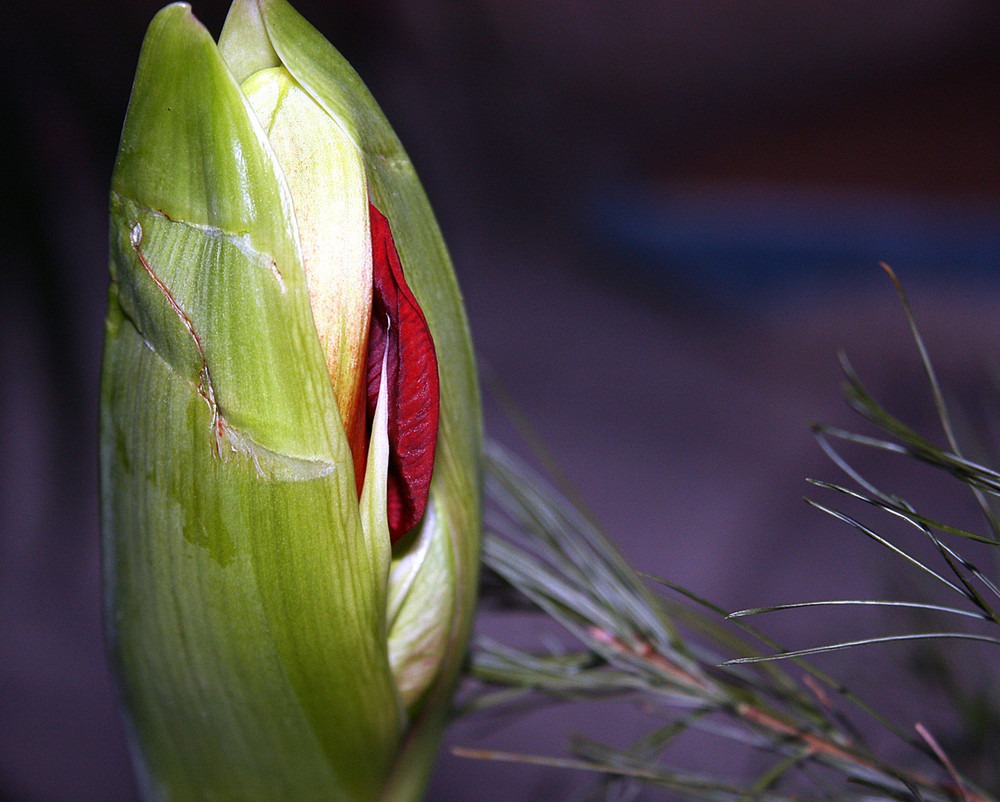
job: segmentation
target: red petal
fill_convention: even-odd
[[[370,215],[373,251],[373,300],[367,360],[367,415],[369,436],[378,396],[382,361],[386,353],[389,458],[388,473],[388,518],[390,537],[393,542],[414,526],[424,514],[433,466],[439,414],[439,388],[437,362],[433,342],[424,315],[406,283],[387,219],[370,203]]]

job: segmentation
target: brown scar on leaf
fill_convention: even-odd
[[[217,457],[223,459],[222,443],[229,440],[228,434],[230,430],[215,398],[214,391],[202,343],[190,319],[167,287],[154,271],[140,249],[143,237],[143,231],[140,223],[135,221],[130,231],[130,243],[140,263],[150,278],[161,292],[174,313],[178,316],[192,340],[201,360],[198,382],[196,386],[197,391],[209,406],[212,417],[212,428],[214,432],[214,450]]]

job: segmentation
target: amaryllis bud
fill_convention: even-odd
[[[155,17],[143,45],[111,186],[111,275],[101,403],[101,464],[106,622],[144,794],[156,799],[409,799],[419,796],[428,774],[467,640],[474,601],[478,550],[480,423],[474,364],[460,295],[435,221],[411,165],[373,99],[341,56],[283,0],[236,0],[217,46],[185,4],[170,5]]]
[[[242,89],[265,130],[292,197],[311,308],[353,457],[359,494],[364,480],[366,451],[381,386],[382,360],[386,360],[387,423],[390,453],[387,493],[390,537],[393,542],[407,532],[423,515],[430,483],[438,423],[439,390],[435,352],[425,318],[406,281],[387,219],[368,199],[363,158],[359,149],[340,124],[309,96],[284,67],[260,70],[245,81]]]
[[[372,251],[368,217],[367,185],[362,154],[340,125],[309,96],[283,66],[260,70],[245,81],[242,88],[266,134],[292,197],[301,255],[314,320],[350,446],[355,458],[355,469],[360,491],[366,450],[364,377],[372,297]]]

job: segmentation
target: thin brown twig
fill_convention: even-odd
[[[759,727],[784,738],[798,740],[813,756],[842,761],[861,769],[886,774],[885,770],[873,762],[851,751],[847,747],[834,743],[820,735],[797,727],[750,703],[740,703],[732,708],[739,717]],[[649,662],[681,684],[714,696],[719,693],[719,689],[707,679],[679,666],[667,656],[661,654],[648,642],[638,641],[635,648],[616,636],[596,626],[588,629],[588,634],[602,644],[622,654],[629,654]],[[989,798],[970,790],[962,783],[954,766],[926,728],[918,723],[916,727],[918,732],[946,768],[963,802],[991,802]],[[952,797],[955,789],[943,788],[938,784],[918,774],[911,774],[910,778],[926,788],[937,788]]]
[[[922,723],[918,722],[915,725],[916,731],[932,750],[937,758],[946,769],[955,785],[957,791],[961,799],[965,802],[971,802],[970,797],[953,763],[937,742],[929,730]]]
[[[460,746],[453,746],[450,750],[452,754],[458,757],[520,763],[601,773],[607,773],[609,768],[584,760],[516,753],[484,749],[476,749]],[[661,779],[660,774],[654,771],[631,767],[615,767],[613,771],[618,775],[653,781]]]
[[[675,679],[679,684],[692,686],[700,691],[716,696],[718,689],[705,678],[694,674],[679,666],[668,658],[658,653],[651,644],[643,641],[637,643],[638,648],[633,648],[614,635],[599,627],[593,626],[588,629],[588,635],[598,642],[621,654],[628,654],[636,656],[652,664]]]
[[[833,712],[833,706],[829,697],[824,688],[817,682],[815,678],[807,674],[801,677],[802,681],[814,695],[821,706],[828,711]]]
[[[861,757],[813,733],[800,729],[749,703],[739,703],[733,709],[741,718],[786,738],[794,738],[807,747],[811,753],[841,760],[869,770],[878,770],[877,766]],[[652,645],[646,642],[638,642],[638,648],[634,648],[615,636],[597,627],[590,627],[589,634],[597,641],[621,653],[629,653],[651,663],[683,685],[718,696],[718,689],[711,682],[678,666],[669,658],[657,652]]]

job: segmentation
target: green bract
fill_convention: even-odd
[[[405,152],[360,79],[330,44],[283,0],[236,0],[218,45],[183,3],[157,13],[143,44],[111,188],[111,275],[101,398],[101,468],[106,620],[143,792],[154,799],[408,799],[420,796],[429,773],[468,636],[477,580],[481,434],[475,368],[460,294],[433,214]],[[390,548],[386,519],[386,397],[379,396],[360,499],[350,447],[310,302],[300,229],[289,178],[243,88],[260,88],[263,70],[276,70],[336,125],[339,159],[363,166],[363,183],[341,180],[350,225],[357,224],[358,191],[388,218],[408,285],[422,308],[436,348],[440,384],[440,416],[433,476],[426,514],[413,531]]]

